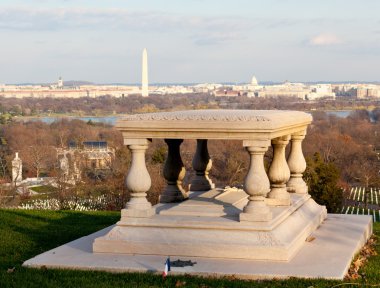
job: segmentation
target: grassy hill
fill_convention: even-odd
[[[345,282],[339,281],[293,279],[278,281],[245,281],[228,278],[222,279],[215,279],[185,276],[170,276],[164,279],[159,275],[136,273],[126,273],[118,274],[102,272],[47,269],[28,269],[20,266],[24,261],[38,254],[101,229],[115,223],[121,217],[119,212],[86,212],[64,211],[33,211],[0,209],[0,287],[71,287],[170,287],[299,287],[363,287],[380,284],[380,256],[372,256],[367,265],[359,272],[363,277],[350,284]],[[375,222],[374,229],[376,235],[380,236],[380,224]],[[380,254],[380,247],[376,245],[377,253]]]

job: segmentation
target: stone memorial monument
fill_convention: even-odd
[[[325,207],[317,204],[308,193],[308,188],[302,177],[307,166],[302,151],[302,142],[312,118],[309,114],[295,111],[239,110],[197,110],[130,115],[119,121],[116,126],[122,133],[124,140],[132,155],[131,165],[126,178],[126,185],[132,196],[121,213],[121,219],[112,227],[55,249],[53,254],[46,253],[27,261],[24,265],[36,267],[46,266],[85,269],[99,269],[117,271],[160,271],[160,264],[167,256],[197,262],[190,268],[176,268],[173,273],[189,273],[214,276],[231,275],[241,278],[308,277],[343,278],[352,258],[372,233],[372,217],[347,215],[328,215]],[[207,140],[240,140],[247,153],[247,160],[250,164],[244,182],[243,189],[217,189],[208,174],[212,167],[212,159],[207,148]],[[147,193],[151,186],[151,179],[145,164],[145,152],[153,139],[164,139],[169,148],[163,175],[168,183],[161,195],[159,204],[153,206],[146,200]],[[197,145],[192,165],[196,173],[188,192],[183,188],[182,181],[186,172],[181,157],[181,143],[187,139],[196,139]],[[271,145],[273,149],[273,158],[266,171],[264,164],[264,155]],[[287,158],[284,150],[290,144],[290,152]],[[57,255],[65,255],[63,260]]]

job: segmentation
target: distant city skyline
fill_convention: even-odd
[[[66,81],[63,79],[65,87],[73,86],[92,85],[98,85],[100,86],[105,85],[124,86],[122,85],[131,86],[141,86],[141,82],[95,82],[83,80],[76,80],[70,79]],[[246,81],[234,82],[229,81],[213,82],[158,82],[150,83],[149,86],[169,86],[167,85],[191,86],[199,84],[209,84],[234,85],[241,85],[249,83],[250,79]],[[291,83],[316,84],[367,84],[380,84],[380,80],[376,81],[365,81],[349,80],[347,81],[291,81]],[[56,84],[58,82],[54,80],[50,82],[29,82],[7,83],[0,83],[0,85],[15,85],[19,86],[32,85],[37,85],[48,86]],[[261,85],[276,85],[285,83],[290,81],[286,80],[282,81],[275,81],[266,80],[258,82]]]
[[[79,0],[3,0],[0,4],[0,83],[53,83],[61,76],[66,80],[82,80],[97,83],[141,83],[141,54],[144,47],[149,50],[149,79],[151,83],[248,83],[254,74],[260,82],[282,82],[286,80],[297,82],[343,82],[350,81],[373,82],[380,81],[378,70],[380,65],[380,0],[328,0],[312,1],[304,0],[241,0],[235,1],[217,0],[139,0],[124,1],[120,0],[99,1]]]

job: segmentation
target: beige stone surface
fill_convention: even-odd
[[[148,218],[154,215],[155,215],[155,208],[151,207],[147,207],[146,209],[132,209],[134,208],[122,209],[121,212],[121,221],[123,221],[123,219],[136,218]]]
[[[247,205],[243,209],[242,213],[240,213],[239,218],[240,221],[270,221],[272,218],[272,212],[269,208],[265,202],[265,199],[270,189],[269,190],[270,185],[268,177],[265,171],[264,162],[264,155],[268,148],[265,146],[263,147],[259,146],[247,146],[246,149],[250,156],[250,163],[248,171],[244,181],[244,191],[249,195]]]
[[[268,195],[268,199],[275,200],[276,205],[283,205],[285,206],[290,205],[290,196],[287,190],[286,185],[290,177],[290,172],[285,156],[285,149],[291,136],[287,135],[272,140],[273,155],[273,159],[270,166],[268,171],[268,175],[271,185],[271,189]]]
[[[236,259],[221,259],[198,257],[186,257],[170,254],[172,260],[192,260],[196,265],[180,268],[172,267],[169,277],[173,274],[184,274],[222,277],[228,275],[244,279],[276,279],[292,277],[311,278],[343,279],[355,254],[365,242],[372,232],[372,221],[370,216],[329,214],[322,226],[313,233],[314,241],[306,242],[294,258],[288,262],[259,261]],[[168,255],[163,256],[155,255],[132,255],[122,254],[92,253],[92,243],[94,239],[105,235],[114,227],[112,226],[90,235],[76,240],[46,252],[24,262],[23,267],[35,267],[62,268],[88,270],[100,270],[116,272],[152,272],[161,274],[164,268],[164,263]]]
[[[131,196],[130,200],[126,204],[125,209],[122,210],[122,219],[125,217],[139,217],[137,218],[146,217],[151,217],[154,213],[151,203],[147,201],[146,196],[146,192],[150,189],[151,185],[151,179],[146,167],[145,162],[145,152],[149,145],[138,145],[135,144],[131,145],[127,145],[132,154],[131,165],[128,171],[125,182],[127,189],[131,192]]]
[[[257,140],[267,140],[305,130],[306,126],[311,123],[312,118],[310,114],[296,111],[260,110],[189,110],[187,111],[182,111],[151,113],[131,115],[125,117],[116,123],[116,128],[122,132],[125,139],[153,138],[172,139],[216,139]]]
[[[305,194],[308,192],[308,188],[304,180],[302,179],[304,171],[306,170],[306,161],[303,154],[302,149],[302,141],[305,137],[307,131],[302,131],[291,135],[291,147],[289,155],[287,161],[291,175],[290,179],[287,183],[287,187],[289,192],[296,193]]]
[[[302,246],[305,240],[322,222],[326,216],[326,208],[317,204],[307,195],[292,194],[292,205],[285,207],[273,207],[265,206],[274,217],[265,221],[259,221],[255,218],[242,219],[242,217],[257,217],[258,214],[243,213],[240,207],[245,204],[230,197],[222,197],[222,195],[235,193],[247,202],[246,196],[236,191],[231,193],[215,190],[202,193],[196,192],[192,194],[189,200],[180,203],[160,204],[155,206],[156,214],[149,218],[132,218],[124,217],[106,236],[95,239],[93,247],[94,252],[154,255],[167,255],[172,254],[190,257],[202,257],[289,261]],[[238,203],[238,207],[232,203],[224,202],[220,199],[229,200]]]
[[[156,211],[157,215],[148,219],[139,219],[127,218],[119,224],[124,226],[161,227],[181,227],[184,225],[189,228],[202,229],[219,229],[232,230],[236,229],[241,230],[251,230],[270,231],[274,229],[284,221],[290,215],[310,199],[310,195],[291,195],[292,199],[292,205],[287,207],[280,207],[274,206],[270,208],[273,213],[273,219],[267,222],[238,222],[238,215],[247,202],[247,198],[241,201],[235,201],[233,206],[226,203],[219,205],[219,200],[214,202],[209,196],[215,194],[210,191],[206,193],[206,197],[201,197],[205,194],[195,196],[191,192],[189,200],[179,203],[171,203],[159,204],[154,207]],[[197,210],[203,212],[203,215],[196,215]],[[218,199],[215,195],[214,199]]]

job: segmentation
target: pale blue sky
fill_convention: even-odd
[[[60,75],[66,80],[86,80],[98,83],[130,83],[141,82],[141,54],[144,47],[148,49],[150,82],[248,82],[252,75],[263,81],[346,81],[350,80],[365,81],[380,81],[380,1],[376,0],[259,0],[185,0],[142,0],[138,1],[118,0],[0,0],[0,83],[43,82],[54,82]]]

